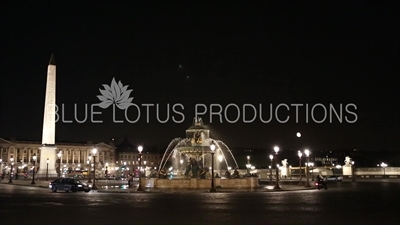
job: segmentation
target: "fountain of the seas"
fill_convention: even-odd
[[[228,146],[224,142],[210,138],[210,130],[205,127],[201,118],[194,118],[193,125],[186,130],[186,138],[176,138],[171,141],[166,150],[163,156],[158,170],[157,177],[154,177],[142,179],[142,186],[150,188],[209,188],[211,185],[211,144],[216,146],[214,157],[214,163],[215,185],[222,188],[252,188],[258,186],[258,177],[245,177],[227,178],[230,176],[220,176],[223,174],[230,173],[232,169],[238,168],[236,160]]]

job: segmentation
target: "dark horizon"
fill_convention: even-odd
[[[186,129],[192,124],[195,104],[219,104],[223,106],[233,103],[240,106],[244,104],[263,105],[267,110],[270,104],[307,104],[311,106],[320,103],[327,107],[332,103],[337,110],[340,105],[354,104],[358,109],[350,109],[358,115],[356,123],[339,122],[334,115],[333,123],[306,123],[304,111],[299,112],[300,123],[295,122],[293,108],[288,112],[282,107],[278,114],[280,118],[291,117],[288,123],[282,124],[276,121],[265,124],[261,122],[230,124],[226,121],[209,123],[209,114],[202,117],[213,138],[223,140],[229,147],[272,148],[275,144],[285,148],[307,147],[313,150],[354,149],[399,151],[399,143],[399,28],[398,3],[392,2],[277,2],[216,2],[164,2],[104,3],[95,2],[45,4],[41,3],[1,2],[2,13],[0,107],[0,137],[41,141],[47,65],[53,52],[57,68],[56,103],[64,106],[66,119],[72,120],[74,103],[78,106],[78,117],[83,118],[83,106],[101,103],[98,97],[105,84],[110,85],[113,78],[132,89],[133,103],[140,105],[148,103],[159,104],[164,119],[166,104],[184,104],[185,121],[177,124],[170,121],[164,124],[157,122],[154,108],[150,114],[151,122],[146,122],[144,107],[141,107],[141,119],[136,123],[113,123],[112,118],[112,106],[106,109],[96,108],[96,112],[103,112],[97,118],[103,120],[103,124],[83,123],[56,123],[56,140],[75,142],[108,142],[113,138],[123,138],[127,136],[132,144],[145,144],[149,146],[165,146],[175,137],[184,137]],[[124,118],[124,113],[116,107],[117,120]],[[315,113],[319,120],[324,116],[320,107]],[[299,140],[295,135],[299,130],[303,134]],[[343,116],[354,117],[343,109]],[[228,118],[234,118],[237,114],[229,112]],[[133,109],[128,116],[134,117]]]

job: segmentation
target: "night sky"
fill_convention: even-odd
[[[78,115],[82,120],[84,106],[101,103],[97,97],[104,84],[110,85],[113,78],[132,89],[133,103],[140,105],[141,117],[137,123],[127,123],[122,109],[116,108],[116,118],[125,122],[114,124],[112,106],[106,109],[96,107],[95,111],[103,113],[95,117],[104,122],[98,125],[90,122],[66,124],[59,121],[56,125],[56,140],[70,142],[109,142],[111,138],[121,139],[127,136],[131,143],[158,146],[167,145],[172,138],[185,136],[185,129],[191,125],[196,104],[219,104],[226,107],[230,102],[240,106],[244,104],[263,105],[266,119],[270,104],[309,104],[338,105],[356,104],[357,119],[355,123],[340,122],[336,119],[321,123],[305,122],[304,107],[300,108],[299,123],[295,121],[293,107],[289,112],[283,107],[278,114],[283,119],[290,115],[289,122],[282,124],[273,119],[270,123],[255,122],[246,124],[241,117],[237,123],[219,122],[216,116],[210,125],[209,113],[202,117],[214,136],[234,148],[272,148],[276,144],[285,149],[307,146],[312,150],[356,149],[375,150],[399,150],[399,5],[394,1],[315,1],[233,2],[229,1],[185,2],[125,2],[69,1],[48,3],[1,1],[1,68],[0,137],[41,141],[47,66],[53,52],[57,66],[57,105],[64,104],[65,117],[71,120],[74,116],[74,104],[78,105]],[[146,110],[141,105],[146,103],[159,104],[164,119],[166,105],[183,104],[185,119],[182,123],[168,122],[164,124],[158,123],[154,108],[150,110],[150,123],[146,122]],[[315,113],[320,121],[323,115],[320,107]],[[303,134],[301,141],[295,137],[297,130]],[[129,108],[130,118],[134,118],[133,108]],[[228,114],[231,119],[236,116],[233,110]],[[355,117],[343,110],[343,116]]]

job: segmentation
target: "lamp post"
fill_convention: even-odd
[[[107,182],[108,180],[108,162],[106,162],[105,165],[106,166],[105,169],[105,175]]]
[[[93,166],[94,172],[93,183],[92,190],[98,190],[97,186],[96,185],[96,158],[97,148],[93,148],[92,151],[93,158],[94,164],[94,168]]]
[[[143,170],[142,168],[144,177],[146,177],[147,168],[146,163],[147,165],[147,161],[143,161],[144,165],[144,166]]]
[[[250,156],[247,156],[247,165],[246,163],[247,172],[246,176],[250,176],[250,166],[251,168],[250,161]]]
[[[212,169],[211,185],[210,192],[216,192],[214,181],[214,159],[215,147],[216,147],[213,142],[210,147],[211,151],[211,171]]]
[[[246,164],[246,168],[248,172],[247,172],[246,176],[250,177],[251,176],[249,170],[250,172],[251,166],[251,164]]]
[[[48,168],[49,162],[49,158],[47,158],[46,163],[46,181],[48,181]]]
[[[220,155],[218,155],[219,165],[220,171],[220,175],[218,176],[222,177],[222,165],[223,157],[220,153]]]
[[[306,156],[307,160],[306,167],[306,183],[305,187],[311,187],[310,183],[309,182],[309,167],[308,169],[309,162],[309,158],[310,152],[307,148],[304,152]]]
[[[59,162],[58,173],[59,171],[59,179],[61,176],[61,161],[62,153],[60,150],[57,154]]]
[[[114,171],[116,171],[114,173],[116,177],[119,177],[119,167],[117,166],[118,167],[114,167]]]
[[[301,162],[302,156],[302,152],[300,151],[298,151],[299,163],[299,184],[297,185],[303,185],[301,184],[302,176],[301,174],[302,170],[302,166]]]
[[[139,182],[138,186],[137,191],[143,191],[142,185],[141,182],[141,169],[142,153],[143,148],[142,146],[138,146],[139,156]]]
[[[269,155],[270,161],[270,167],[269,165],[270,173],[270,181],[272,184],[272,164],[273,160],[272,162],[273,158],[273,155],[271,154]]]
[[[387,166],[387,164],[383,162],[379,165],[383,168],[383,174],[385,177],[385,169]]]
[[[10,161],[11,163],[10,175],[9,178],[9,182],[7,183],[13,183],[12,178],[13,169],[14,161],[13,163],[14,159],[11,155]]]
[[[1,157],[0,160],[0,173],[2,174],[0,178],[0,180],[3,180],[3,172],[4,174],[3,169],[3,163]]]
[[[36,184],[35,181],[35,164],[37,157],[35,153],[32,158],[33,158],[33,175],[31,184]]]
[[[89,164],[88,179],[88,183],[92,183],[91,178],[91,166],[92,156],[89,154],[87,162],[88,166]]]
[[[352,167],[352,182],[355,182],[355,162],[353,161],[351,161]]]
[[[312,181],[314,181],[314,169],[313,171],[314,167],[314,163],[312,162],[308,164],[311,165],[311,171]]]
[[[274,148],[275,156],[276,166],[277,164],[276,169],[276,183],[273,189],[281,189],[279,185],[279,174],[278,161],[278,157],[279,147],[275,146]]]
[[[340,165],[336,165],[336,169],[339,170],[343,167]],[[340,172],[336,172],[338,173],[339,176],[340,174]]]
[[[179,163],[180,161],[180,170],[183,170],[183,167],[182,166],[184,161],[182,160],[184,159],[180,159]]]

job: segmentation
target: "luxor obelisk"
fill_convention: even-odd
[[[56,66],[53,54],[52,53],[49,63],[47,73],[46,93],[45,97],[44,116],[43,126],[42,141],[42,147],[40,147],[40,157],[39,164],[40,162],[39,170],[37,173],[37,177],[46,177],[47,167],[47,159],[49,159],[48,168],[48,177],[57,177],[57,173],[55,168],[56,160],[56,156],[55,135],[55,129],[56,107]]]

